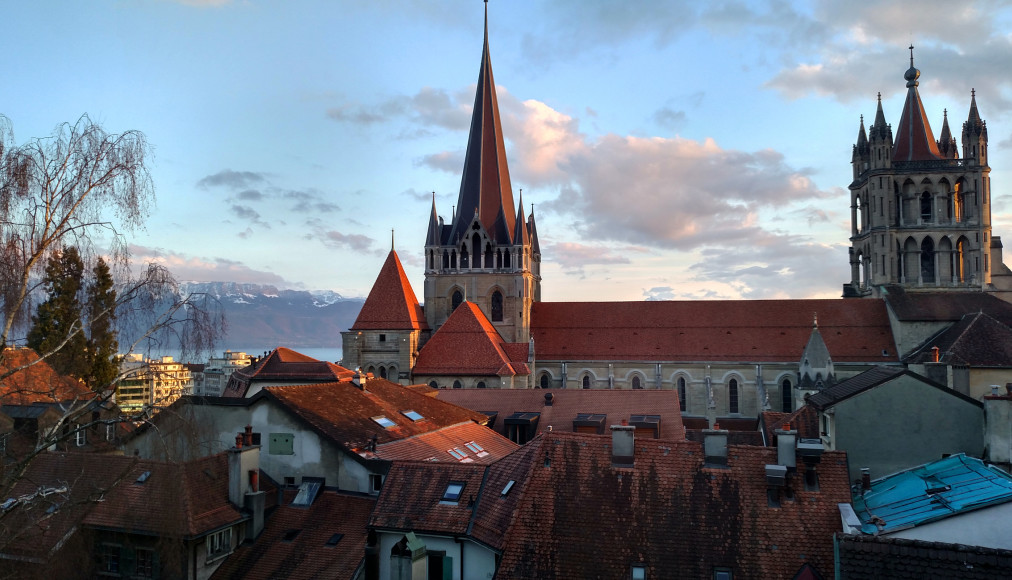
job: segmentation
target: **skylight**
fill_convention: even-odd
[[[474,441],[472,441],[465,444],[465,448],[466,447],[473,452],[479,457],[484,457],[488,455],[488,452],[484,450],[482,446]]]
[[[299,490],[291,504],[293,506],[311,506],[322,486],[322,481],[306,481],[304,480],[300,486]]]
[[[515,484],[515,480],[509,480],[507,484],[504,487],[501,492],[501,497],[505,497],[508,495],[512,488]]]
[[[468,456],[466,452],[456,447],[448,450],[447,451],[450,455],[459,461],[465,462],[468,461],[473,461]]]
[[[325,545],[329,547],[336,546],[343,537],[343,534],[339,533],[335,533],[328,539]]]
[[[298,536],[302,529],[288,529],[281,540],[287,542],[291,542]]]
[[[400,412],[405,416],[413,421],[418,421],[423,419],[424,417],[420,414],[413,410],[409,410]]]
[[[136,479],[135,483],[138,484],[142,484],[146,482],[149,477],[150,477],[151,473],[150,471],[145,471]]]
[[[441,501],[452,503],[458,503],[465,485],[463,482],[450,482],[443,494]]]
[[[389,429],[396,426],[396,423],[384,416],[376,416],[371,418],[374,421],[385,429]]]

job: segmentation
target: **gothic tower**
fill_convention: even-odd
[[[424,312],[429,326],[435,332],[446,320],[452,311],[465,300],[476,304],[507,342],[527,342],[530,337],[530,314],[532,302],[540,300],[540,253],[533,213],[525,218],[522,200],[514,205],[489,51],[487,8],[486,3],[484,44],[470,129],[457,204],[448,224],[437,214],[434,197],[425,244]]]
[[[972,91],[968,118],[962,130],[962,158],[958,157],[956,143],[950,131],[946,111],[939,140],[935,140],[918,91],[920,71],[914,67],[911,45],[910,67],[905,73],[907,93],[894,141],[891,125],[886,125],[880,94],[875,120],[867,134],[862,119],[852,157],[853,181],[850,185],[852,229],[850,255],[851,281],[844,284],[843,297],[878,296],[886,285],[899,285],[909,291],[990,291],[992,269],[1003,265],[991,263],[990,189],[986,124],[980,118]]]

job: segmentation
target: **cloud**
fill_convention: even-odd
[[[131,245],[130,249],[132,269],[137,272],[150,262],[164,266],[179,280],[204,282],[227,281],[233,282],[269,284],[285,287],[290,285],[284,278],[271,272],[256,270],[239,261],[218,257],[203,257],[191,256],[157,248]]]
[[[561,267],[563,271],[569,274],[583,275],[585,266],[598,265],[607,265],[628,264],[632,261],[624,252],[641,252],[641,249],[620,248],[616,249],[600,245],[589,245],[573,242],[544,244],[544,254],[551,256],[553,262]]]
[[[320,242],[329,249],[367,253],[380,256],[385,252],[376,247],[376,242],[373,238],[360,234],[350,234],[327,228],[328,224],[318,219],[310,219],[305,223],[310,231],[303,236],[306,240],[315,240]]]
[[[215,174],[204,177],[197,182],[197,187],[204,189],[208,189],[212,187],[223,187],[234,190],[244,189],[259,184],[265,183],[266,179],[263,173],[244,171],[234,171],[229,169],[225,169]]]
[[[240,200],[249,201],[262,201],[265,197],[263,193],[257,190],[249,189],[237,193],[235,197]]]
[[[403,118],[407,118],[415,124],[425,127],[434,127],[451,130],[466,130],[469,125],[475,87],[467,89],[463,89],[451,95],[443,90],[423,86],[416,95],[402,95],[390,98],[378,104],[372,105],[347,102],[328,108],[325,113],[328,118],[335,121],[365,126],[370,126]]]
[[[677,299],[673,288],[669,286],[664,286],[662,287],[655,287],[642,291],[646,301],[655,301],[672,300]]]
[[[678,130],[685,124],[686,114],[684,111],[678,111],[674,110],[669,107],[663,107],[655,112],[653,116],[654,121],[661,127],[674,131]]]

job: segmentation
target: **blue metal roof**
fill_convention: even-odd
[[[853,507],[862,523],[862,532],[869,533],[896,531],[988,506],[1012,501],[1012,476],[992,466],[985,465],[981,460],[959,454],[872,481],[871,490],[863,493],[857,491],[853,498]]]

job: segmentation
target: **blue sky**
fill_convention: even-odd
[[[514,191],[535,208],[543,254],[544,300],[617,300],[718,298],[835,297],[848,278],[850,156],[861,115],[873,119],[877,93],[881,91],[887,120],[895,126],[902,106],[910,42],[921,74],[920,90],[937,139],[945,108],[957,138],[975,87],[979,109],[989,126],[994,233],[1012,235],[1009,176],[1012,160],[1012,7],[998,1],[624,2],[585,0],[493,0],[488,4],[490,44]],[[456,199],[482,43],[483,5],[479,0],[263,1],[96,0],[91,2],[24,1],[7,5],[0,112],[10,119],[17,142],[50,134],[57,124],[87,114],[113,132],[141,129],[152,144],[157,204],[144,231],[130,233],[135,261],[158,260],[184,280],[255,282],[365,296],[396,233],[396,247],[419,298],[422,290],[421,252],[432,195],[446,220]]]

